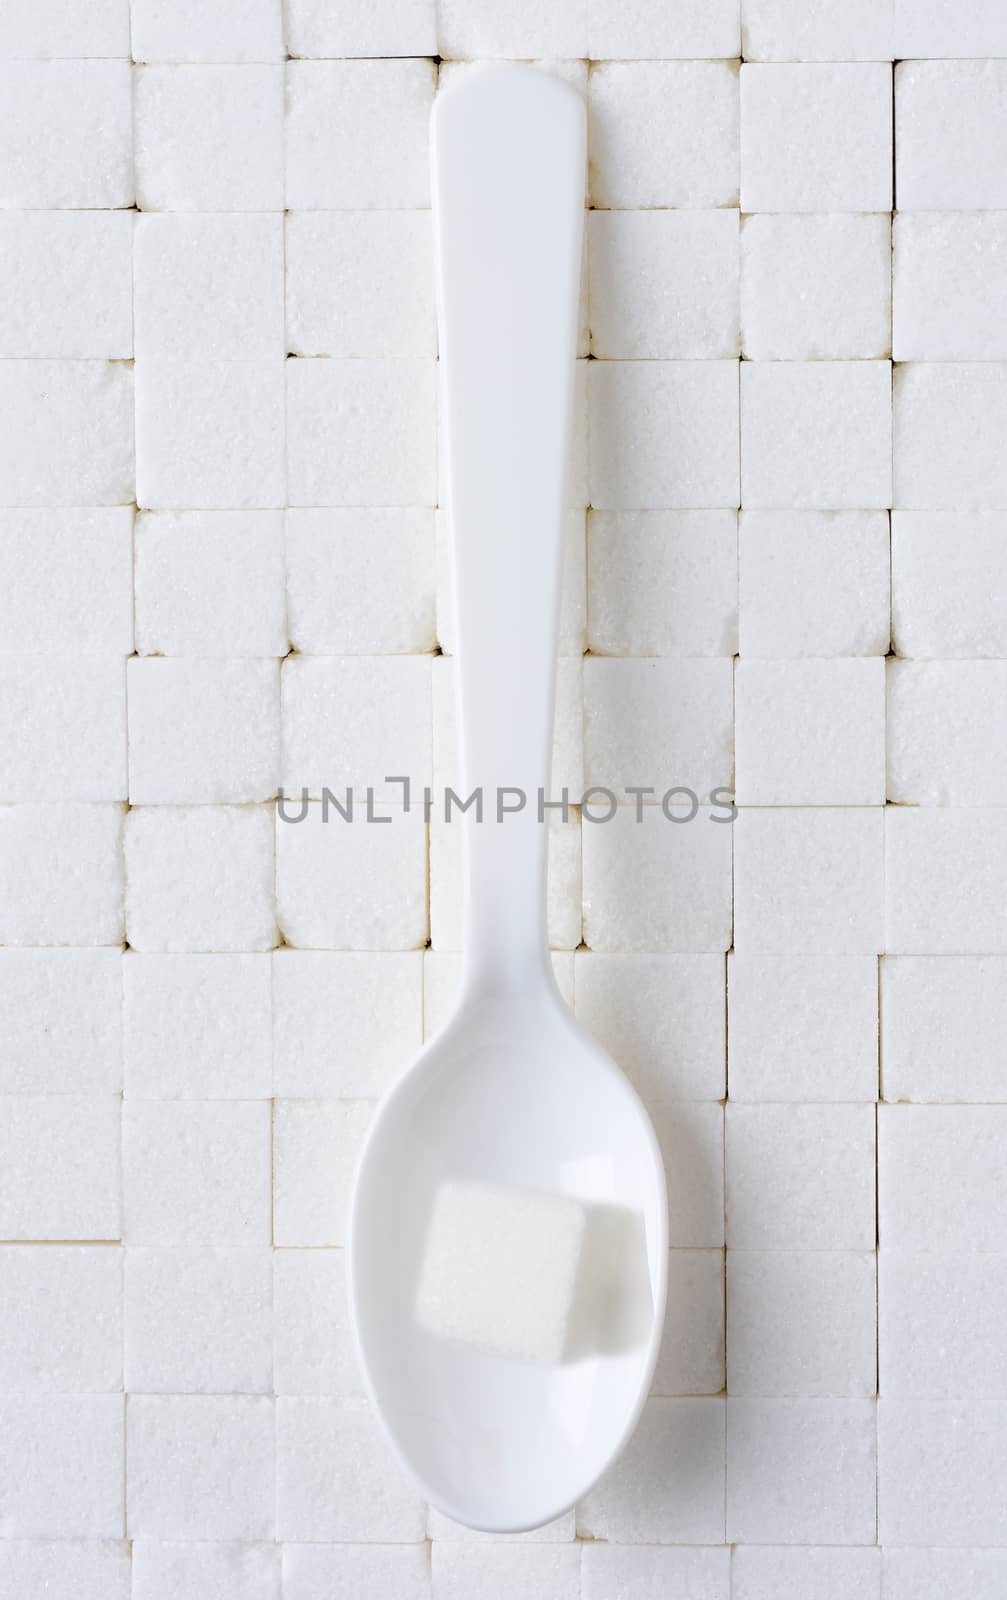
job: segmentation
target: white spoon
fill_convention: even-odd
[[[463,821],[467,861],[465,976],[457,1013],[380,1104],[361,1157],[350,1206],[348,1264],[351,1311],[368,1393],[398,1455],[429,1502],[460,1523],[497,1534],[534,1528],[562,1514],[596,1481],[629,1438],[648,1390],[663,1322],[667,1258],[666,1193],[659,1149],[645,1109],[618,1067],[577,1027],[554,986],[545,939],[546,828],[537,819],[537,792],[549,774],[558,589],[571,409],[585,173],[584,107],[572,88],[534,69],[502,66],[472,69],[438,98],[433,117],[433,166],[441,354],[446,382],[449,502],[454,536],[464,795],[484,787],[484,822]],[[645,1230],[649,1292],[642,1331],[631,1346],[543,1369],[427,1334],[413,1320],[413,1301],[435,1189],[450,1177],[534,1188],[630,1207]],[[496,822],[496,786],[527,793],[526,809]]]

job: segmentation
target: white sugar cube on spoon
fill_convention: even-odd
[[[647,1284],[642,1239],[636,1219],[627,1210],[542,1191],[476,1182],[453,1181],[442,1184],[436,1193],[421,1268],[415,1310],[418,1323],[427,1331],[518,1360],[554,1366],[627,1338],[625,1307],[639,1304],[640,1296],[626,1295],[627,1286]],[[619,1330],[612,1326],[613,1309],[623,1313]]]

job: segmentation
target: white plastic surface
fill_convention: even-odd
[[[556,1518],[586,1492],[628,1440],[649,1387],[663,1323],[668,1233],[664,1172],[648,1114],[617,1066],[575,1024],[551,979],[544,933],[545,827],[537,821],[536,791],[547,783],[556,649],[558,583],[572,391],[585,166],[584,104],[571,88],[535,69],[495,66],[468,73],[438,98],[433,117],[433,169],[441,350],[447,399],[449,505],[455,557],[464,795],[481,784],[487,804],[482,824],[465,817],[467,863],[466,976],[458,1012],[381,1103],[367,1140],[354,1185],[348,1243],[350,1303],[367,1388],[395,1449],[430,1503],[459,1522],[494,1533],[527,1530]],[[621,1349],[546,1369],[512,1361],[425,1333],[412,1313],[434,1193],[449,1178],[536,1188],[631,1208],[644,1222],[651,1305],[648,1330]],[[496,787],[525,791],[525,811],[495,822]]]

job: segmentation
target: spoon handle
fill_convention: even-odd
[[[572,407],[585,180],[585,117],[582,99],[570,86],[533,68],[503,66],[470,68],[437,98],[432,127],[433,202],[440,348],[446,419],[447,506],[453,551],[457,627],[462,797],[482,789],[483,822],[475,822],[475,806],[464,814],[466,881],[465,945],[468,975],[518,976],[545,962],[546,825],[539,820],[539,794],[548,784],[551,754],[558,605]]]

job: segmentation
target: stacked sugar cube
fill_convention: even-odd
[[[990,0],[390,0],[10,1],[0,22],[0,1233],[0,1591],[26,1595],[310,1600],[330,1592],[413,1600],[698,1591],[718,1600],[907,1600],[1007,1588],[1002,1367],[1005,959],[1005,366],[1007,21]],[[449,1011],[459,976],[458,831],[402,810],[391,773],[440,789],[457,777],[450,569],[439,489],[426,126],[436,82],[487,56],[547,62],[587,94],[592,160],[557,704],[554,785],[654,788],[603,824],[551,817],[549,928],[558,983],[583,1022],[630,1072],[658,1123],[669,1171],[671,1247],[667,1338],[639,1431],[617,1470],[541,1540],[476,1544],[419,1503],[390,1460],[360,1393],[341,1285],[346,1186],[374,1099]],[[323,825],[320,790],[375,784],[389,827]],[[672,785],[699,797],[695,820],[676,825],[658,803]],[[303,823],[276,821],[276,785],[310,794]],[[734,786],[739,820],[719,826],[713,792]]]

